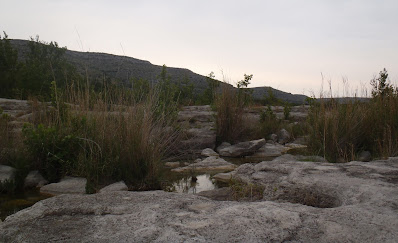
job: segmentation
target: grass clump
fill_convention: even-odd
[[[241,180],[231,179],[229,183],[229,186],[232,192],[232,196],[234,200],[239,201],[254,201],[263,199],[264,187],[264,186],[254,184],[250,183],[249,184],[245,183]]]
[[[344,104],[338,102],[333,98],[327,101],[321,99],[321,102],[312,102],[308,118],[310,128],[309,148],[316,153],[323,156],[331,162],[355,160],[361,151],[370,151],[374,157],[385,157],[398,155],[398,90],[387,81],[388,74],[386,70],[383,70],[378,77],[371,81],[373,86],[372,97],[369,102],[362,102],[354,100]]]
[[[35,165],[49,181],[56,181],[66,175],[87,177],[87,192],[95,192],[100,185],[116,181],[122,180],[133,189],[141,190],[152,189],[157,189],[161,186],[158,181],[162,159],[168,154],[170,147],[178,136],[174,126],[175,112],[170,112],[171,104],[166,108],[157,91],[152,90],[145,99],[135,100],[130,93],[115,89],[104,90],[103,94],[93,93],[86,88],[80,89],[74,88],[72,84],[65,92],[59,92],[55,87],[54,92],[52,106],[45,111],[37,110],[41,115],[33,114],[37,118],[35,124],[25,127],[24,132],[26,145]]]
[[[217,94],[215,98],[215,102],[214,106],[217,113],[216,118],[216,129],[217,141],[218,143],[225,142],[235,143],[242,139],[245,133],[249,132],[247,127],[244,122],[246,117],[245,116],[245,109],[251,101],[250,98],[251,97],[250,92],[247,88],[253,75],[248,75],[244,74],[244,79],[237,83],[237,89],[234,89],[230,84],[225,84],[221,85],[221,92]]]

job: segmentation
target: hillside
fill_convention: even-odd
[[[65,55],[67,60],[76,67],[79,72],[84,75],[86,74],[86,69],[91,81],[92,80],[102,80],[106,78],[117,80],[127,86],[131,78],[143,78],[153,83],[157,83],[157,77],[161,71],[162,66],[152,64],[148,61],[138,59],[130,57],[113,55],[112,54],[89,52],[82,52],[67,50]],[[175,82],[184,78],[187,76],[194,85],[194,93],[199,94],[201,93],[207,88],[206,77],[195,73],[187,69],[181,68],[168,67],[167,71],[170,76],[172,81]],[[293,103],[299,104],[304,102],[306,96],[287,93],[273,88],[272,90],[276,98]],[[18,50],[19,59],[24,59],[29,51],[28,46],[28,40],[10,40],[13,47]],[[262,99],[264,95],[268,95],[268,87],[257,87],[253,89],[253,97],[256,99]]]

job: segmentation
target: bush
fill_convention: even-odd
[[[62,176],[72,173],[74,167],[76,163],[80,147],[79,140],[73,135],[68,134],[65,130],[53,126],[46,127],[42,124],[35,126],[26,124],[23,129],[23,133],[25,137],[25,142],[28,151],[32,157],[34,168],[38,169],[43,176],[50,182],[58,182]]]
[[[268,137],[269,135],[278,131],[281,127],[281,122],[276,116],[272,110],[271,106],[269,105],[268,105],[266,110],[263,110],[260,114],[260,129],[261,133],[264,137]]]

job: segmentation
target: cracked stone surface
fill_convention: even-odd
[[[250,182],[265,185],[264,200],[256,202],[215,201],[201,196],[154,191],[150,192],[113,192],[88,195],[60,195],[37,203],[31,207],[10,216],[0,224],[0,242],[46,242],[51,241],[74,242],[253,242],[398,242],[398,157],[365,163],[355,162],[336,164],[313,162],[285,161],[263,162],[255,165],[245,164],[234,170],[235,175]],[[314,205],[304,205],[309,202]]]

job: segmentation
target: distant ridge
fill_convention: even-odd
[[[102,53],[90,52],[83,52],[67,50],[65,56],[67,61],[74,65],[81,74],[85,75],[87,69],[90,79],[96,81],[100,81],[104,79],[104,77],[117,80],[122,84],[128,86],[130,78],[143,78],[153,83],[157,83],[157,76],[161,73],[162,66],[152,64],[148,61],[138,59],[131,57]],[[176,82],[181,79],[188,77],[194,85],[194,93],[199,94],[201,93],[207,88],[206,77],[195,73],[187,69],[181,68],[168,67],[167,71],[170,76],[172,81]],[[276,98],[289,102],[299,104],[304,103],[307,96],[303,95],[298,95],[285,92],[271,88]],[[14,48],[18,50],[19,59],[24,59],[27,55],[29,50],[28,46],[29,40],[10,40],[10,41]],[[261,99],[268,94],[269,87],[257,87],[253,88],[253,98],[257,99]]]

